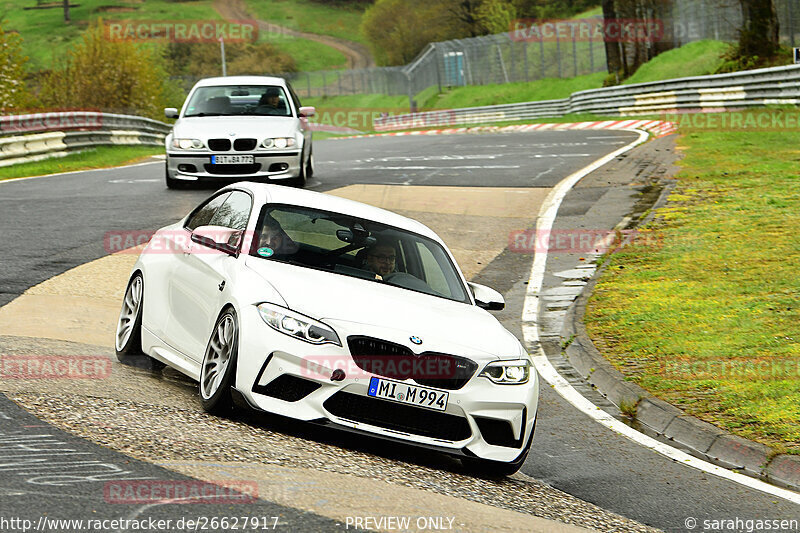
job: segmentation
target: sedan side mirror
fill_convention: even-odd
[[[468,285],[472,291],[477,305],[482,308],[491,311],[502,310],[505,306],[505,302],[503,297],[500,293],[489,287],[474,283],[468,282]]]
[[[316,112],[316,111],[315,107],[311,106],[302,106],[299,110],[299,115],[302,117],[311,117],[315,116]]]
[[[164,113],[166,118],[178,118],[178,112],[177,108],[164,108]]]
[[[212,249],[220,251],[229,255],[238,256],[243,232],[240,230],[219,226],[208,225],[199,227],[194,230],[191,235],[191,240],[194,242]]]

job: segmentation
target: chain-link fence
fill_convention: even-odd
[[[301,97],[373,93],[414,96],[428,88],[440,89],[447,87],[525,82],[545,78],[566,78],[606,71],[604,43],[594,35],[584,38],[577,34],[564,36],[559,34],[536,40],[526,35],[510,32],[501,34],[429,44],[413,62],[403,67],[382,67],[354,70],[334,70],[285,74]]]

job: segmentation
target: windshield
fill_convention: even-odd
[[[200,87],[194,91],[186,107],[184,117],[217,116],[240,116],[244,115],[261,116],[292,116],[286,93],[282,87],[267,85],[237,85],[233,86],[222,86]]]
[[[467,292],[449,256],[439,243],[423,236],[379,223],[339,214],[292,206],[270,205],[264,207],[260,216],[253,245],[250,254],[268,260],[285,262],[362,279],[366,282],[383,283],[460,302],[469,303]]]

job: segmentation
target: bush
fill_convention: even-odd
[[[162,117],[161,110],[167,90],[166,82],[167,78],[160,56],[154,48],[138,45],[129,41],[110,41],[105,38],[102,20],[98,19],[85,32],[82,40],[59,61],[60,65],[44,76],[40,95],[43,106],[59,108],[93,108],[108,112],[129,113],[157,118]]]
[[[0,110],[7,112],[19,111],[30,105],[31,98],[25,87],[25,80],[24,66],[28,58],[22,54],[22,40],[18,33],[5,33],[0,26]]]

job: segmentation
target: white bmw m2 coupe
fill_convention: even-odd
[[[198,381],[203,408],[212,413],[223,413],[245,402],[258,410],[448,452],[483,473],[507,476],[521,468],[531,446],[537,415],[539,384],[531,359],[519,341],[486,310],[503,309],[503,296],[487,287],[467,282],[441,238],[423,224],[388,211],[333,196],[274,185],[242,182],[220,189],[179,222],[158,230],[140,256],[129,279],[116,333],[116,349],[121,362],[143,357],[157,365],[168,365]]]

